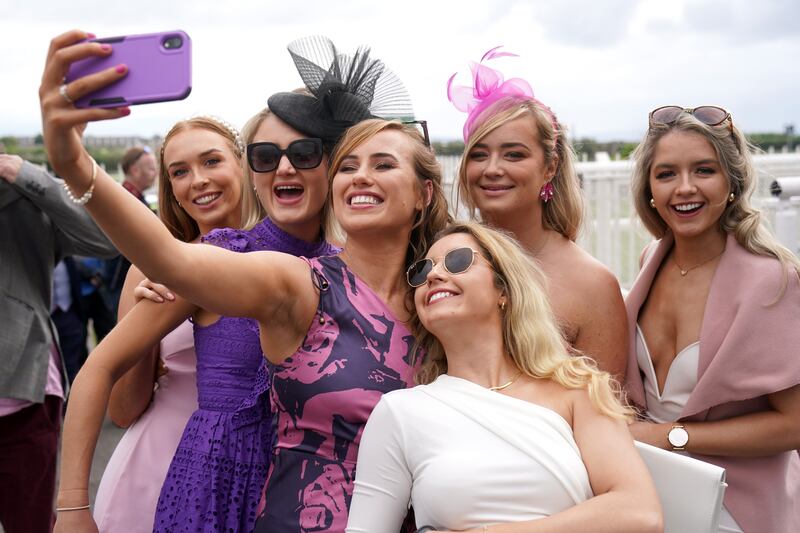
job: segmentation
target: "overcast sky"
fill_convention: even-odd
[[[639,139],[645,129],[648,110],[663,104],[695,105],[714,104],[728,108],[744,131],[782,131],[786,123],[800,124],[800,4],[799,0],[462,0],[458,1],[412,0],[381,2],[374,0],[195,0],[191,2],[132,0],[127,2],[87,0],[0,0],[0,135],[32,135],[41,131],[37,91],[49,39],[76,26],[101,37],[182,29],[191,36],[193,47],[193,92],[186,101],[133,107],[131,117],[90,126],[87,134],[164,134],[174,121],[198,113],[211,113],[240,125],[266,104],[268,95],[301,85],[285,45],[296,37],[325,34],[344,52],[366,43],[404,81],[413,98],[417,117],[428,119],[433,139],[459,139],[464,118],[446,99],[446,80],[458,70],[464,83],[469,60],[478,60],[487,49],[500,45],[522,57],[493,61],[507,76],[528,79],[539,99],[551,106],[573,134],[604,139]]]

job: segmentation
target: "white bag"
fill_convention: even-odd
[[[664,533],[717,533],[720,513],[727,484],[725,480],[725,469],[687,456],[671,452],[636,441],[635,445],[649,470],[659,495],[664,515]]]

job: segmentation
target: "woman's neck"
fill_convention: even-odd
[[[408,243],[408,234],[403,238],[392,238],[388,236],[382,239],[359,239],[352,236],[348,236],[340,256],[350,270],[354,272],[360,278],[379,296],[388,303],[402,293],[404,298],[408,291],[408,286],[405,280],[406,260],[406,254]]]
[[[541,207],[537,209],[532,209],[524,214],[515,213],[513,214],[503,214],[499,216],[483,215],[484,220],[491,225],[509,232],[517,239],[526,251],[535,255],[546,245],[552,231],[545,228],[542,220]]]
[[[289,224],[283,223],[270,219],[274,225],[282,231],[298,239],[309,243],[313,243],[319,240],[321,231],[321,220],[319,216],[314,219],[293,224]]]
[[[213,230],[221,228],[241,228],[241,217],[237,210],[237,214],[231,213],[225,219],[218,223],[214,224],[204,224],[197,221],[199,232],[201,237],[204,236]]]
[[[673,251],[673,257],[676,262],[685,268],[701,264],[705,261],[710,261],[711,259],[721,255],[725,248],[727,237],[723,230],[718,230],[709,231],[700,235],[686,238],[676,235],[674,237],[675,243]]]
[[[448,375],[468,380],[485,387],[495,387],[507,382],[515,376],[519,371],[511,358],[506,352],[503,343],[501,326],[498,322],[485,321],[479,324],[462,324],[454,325],[453,331],[437,335],[445,352],[448,366]]]

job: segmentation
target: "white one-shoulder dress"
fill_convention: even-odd
[[[647,406],[647,415],[653,422],[662,423],[673,422],[679,419],[680,415],[697,383],[700,348],[699,341],[687,346],[677,354],[670,367],[665,382],[663,391],[659,391],[657,379],[651,357],[641,329],[637,324],[636,353],[638,365],[643,374],[643,383]],[[719,533],[744,533],[741,528],[727,509],[723,506],[720,514]]]
[[[414,509],[417,526],[429,525],[441,530],[459,531],[494,524],[524,521],[547,517],[587,500],[593,496],[587,473],[570,426],[559,414],[545,407],[494,392],[464,379],[443,375],[431,384],[392,392],[383,396],[367,422],[359,451],[354,492],[347,529],[349,533],[397,533],[410,504]]]

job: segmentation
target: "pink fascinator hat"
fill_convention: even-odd
[[[482,113],[491,106],[502,99],[508,98],[533,101],[550,116],[555,132],[558,132],[556,119],[551,110],[534,96],[533,90],[528,82],[520,78],[513,78],[506,80],[501,72],[489,67],[483,63],[499,57],[520,57],[516,54],[500,50],[502,45],[488,50],[482,57],[479,63],[470,62],[472,81],[472,86],[456,86],[452,83],[458,73],[454,73],[449,79],[447,85],[447,94],[448,98],[455,108],[468,114],[467,118],[463,127],[463,138],[466,143],[475,128],[478,120]]]

